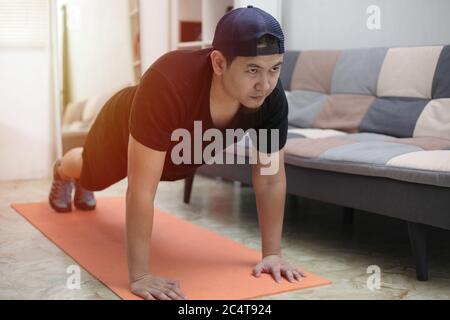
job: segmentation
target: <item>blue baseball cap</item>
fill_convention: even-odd
[[[213,48],[220,51],[226,55],[231,56],[255,56],[264,55],[281,54],[285,52],[284,43],[284,35],[281,27],[278,21],[271,15],[263,10],[250,5],[244,8],[238,8],[231,11],[224,15],[218,23],[216,29],[214,39],[212,44]],[[275,48],[262,47],[257,45],[257,40],[267,34],[274,36],[278,41],[278,46]]]

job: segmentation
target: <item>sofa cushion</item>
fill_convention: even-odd
[[[287,153],[292,156],[307,158],[319,158],[322,154],[328,150],[333,148],[338,147],[349,144],[354,144],[353,140],[335,138],[334,136],[330,138],[293,138],[289,139],[288,144],[285,149]]]
[[[290,128],[288,132],[288,136],[293,137],[298,136],[306,138],[321,138],[338,136],[342,136],[346,135],[346,133],[341,131],[330,129],[326,129],[306,128]]]
[[[446,187],[450,187],[450,139],[444,139],[432,137],[401,139],[374,133],[358,133],[354,134],[343,134],[319,138],[306,138],[290,135],[285,149],[286,153],[286,164],[323,170],[362,175],[384,177],[405,181]]]
[[[307,128],[312,128],[319,113],[320,113],[321,109],[327,98],[327,95],[319,92],[297,90],[287,93],[287,97],[289,108],[288,123],[293,126]]]
[[[84,101],[78,101],[69,103],[65,108],[62,120],[62,125],[63,127],[68,126],[73,123],[79,121],[81,121],[82,117],[83,109],[86,103],[85,99]]]
[[[334,137],[345,136],[347,133],[335,130],[309,129],[304,129],[292,127],[289,127],[288,136],[287,135],[288,141],[292,139],[298,138],[313,138]],[[233,154],[235,153],[241,156],[249,156],[249,149],[254,145],[251,138],[249,134],[246,134],[241,140],[225,149],[224,152]],[[302,139],[300,140],[306,140]]]
[[[450,149],[450,139],[444,139],[433,137],[419,137],[415,138],[406,138],[398,139],[399,138],[392,139],[388,139],[385,141],[390,142],[406,144],[409,144],[421,147],[422,149],[427,151],[436,150],[445,150]]]
[[[428,136],[438,137],[446,139],[450,139],[450,99],[437,99],[429,102],[421,114],[417,122],[413,136],[415,137]]]
[[[402,98],[395,97],[391,98],[376,98],[364,117],[360,124],[359,131],[366,132],[370,132],[391,135],[397,137],[412,137],[418,120],[429,101],[428,100],[413,98]]]
[[[450,172],[450,150],[434,150],[430,151],[421,151],[409,153],[395,157],[386,164],[391,167],[406,168],[424,171],[430,171],[446,173]],[[442,181],[443,184],[445,181]]]
[[[378,48],[343,50],[319,50],[287,52],[281,76],[289,104],[289,132],[286,147],[286,162],[290,165],[361,175],[389,178],[411,182],[446,187],[450,187],[450,76],[450,46],[426,46],[422,47]],[[250,138],[238,143],[238,154],[247,155],[251,146]],[[236,152],[230,149],[226,152]]]
[[[390,48],[387,53],[382,66],[378,82],[377,96],[382,97],[408,97],[426,99],[432,99],[432,86],[436,68],[443,46],[428,46],[424,47],[416,47]]]
[[[340,51],[324,50],[312,50],[302,52],[299,57],[292,76],[291,90],[297,90],[312,91],[324,93],[330,93],[331,79]]]
[[[82,119],[82,120],[87,121],[91,120],[93,122],[101,110],[101,109],[105,104],[116,92],[117,91],[110,91],[110,92],[103,94],[94,95],[88,99],[85,106],[83,110]]]
[[[283,84],[290,92],[287,96],[290,108],[289,117],[289,124],[300,128],[317,128],[343,130],[349,133],[360,132],[371,132],[391,135],[397,137],[427,136],[428,135],[446,138],[450,135],[448,128],[450,111],[445,100],[450,98],[450,46],[423,46],[421,47],[376,48],[341,50],[318,50],[287,52],[286,66],[282,70],[281,77]],[[358,99],[364,102],[357,103]]]
[[[409,152],[422,151],[420,147],[408,144],[404,144],[380,141],[369,141],[359,142],[355,141],[355,142],[336,148],[332,148],[325,151],[318,157],[321,159],[337,161],[354,162],[377,165],[384,165],[392,158]]]
[[[450,76],[449,78],[450,70],[450,45],[444,47],[440,56],[436,69],[435,76],[433,81],[433,85],[432,94],[433,99],[450,98]]]
[[[375,99],[373,96],[361,95],[338,94],[328,96],[321,108],[319,113],[316,118],[314,124],[314,128],[329,129],[335,129],[351,133],[358,132],[362,120],[370,108]]]
[[[343,50],[339,56],[333,73],[331,85],[331,93],[334,94],[344,93],[349,94],[358,94],[375,96],[377,91],[378,77],[388,48],[366,48],[364,49],[359,49]]]
[[[283,87],[286,91],[291,91],[292,77],[294,70],[298,60],[299,56],[302,53],[299,51],[287,51],[284,55],[283,64],[281,70],[280,79],[282,83]]]
[[[415,183],[433,185],[443,187],[450,187],[450,139],[446,139],[431,137],[405,138],[397,138],[387,135],[372,133],[359,133],[349,134],[334,130],[310,129],[293,128],[289,129],[288,139],[285,149],[285,160],[287,164],[309,168],[351,174],[388,178]],[[224,152],[248,158],[251,154],[252,142],[248,134],[237,143],[227,148]]]

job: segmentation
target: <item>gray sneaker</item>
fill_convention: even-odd
[[[61,161],[57,160],[54,165],[53,170],[53,180],[51,188],[49,195],[49,203],[52,208],[59,213],[66,213],[72,211],[71,202],[73,186],[73,180],[65,180],[61,178],[56,169],[60,166]]]
[[[74,204],[79,210],[86,211],[90,211],[95,210],[96,206],[96,200],[93,192],[90,191],[83,188],[80,183],[78,179],[76,179],[75,182],[75,187]]]

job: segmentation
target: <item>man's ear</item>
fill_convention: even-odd
[[[211,52],[210,56],[213,69],[216,74],[220,76],[224,73],[227,67],[227,63],[225,58],[223,54],[219,51],[215,50]]]

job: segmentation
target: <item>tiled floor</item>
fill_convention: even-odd
[[[450,299],[450,232],[434,229],[429,231],[429,246],[430,282],[416,282],[409,246],[406,226],[403,222],[378,215],[357,211],[354,225],[349,227],[342,224],[341,209],[331,205],[289,197],[286,206],[283,243],[284,254],[288,261],[325,277],[334,282],[331,286],[288,293],[264,298],[269,299]],[[12,202],[46,201],[51,180],[0,183],[0,299],[119,299],[110,290],[83,270],[81,290],[67,290],[66,285],[67,277],[66,268],[76,263],[9,207]],[[251,188],[215,179],[197,176],[195,180],[191,203],[187,205],[182,202],[183,182],[162,182],[158,189],[156,206],[180,217],[256,249],[260,247],[254,195]],[[369,276],[367,269],[371,264],[381,267],[381,289],[373,291],[368,289],[366,283]],[[102,192],[96,193],[96,197],[124,195],[126,184],[125,180]]]

